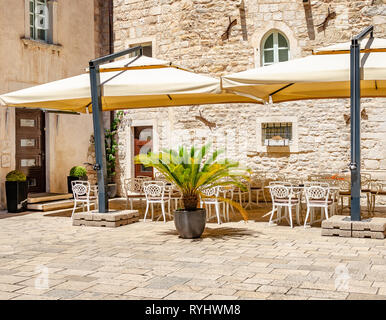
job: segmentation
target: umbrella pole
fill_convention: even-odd
[[[106,162],[105,141],[105,137],[103,121],[103,115],[101,95],[100,72],[99,65],[113,60],[121,56],[134,52],[139,52],[140,57],[143,52],[141,45],[136,47],[131,48],[115,53],[111,54],[89,61],[90,83],[91,93],[94,134],[96,161],[94,168],[97,172],[98,186],[98,213],[107,213],[109,210],[108,206],[107,185],[107,169]]]
[[[105,138],[103,120],[103,115],[101,97],[100,79],[99,66],[90,66],[89,70],[90,74],[91,93],[92,101],[92,109],[94,133],[96,163],[94,167],[97,171],[98,187],[98,213],[104,213],[108,212],[107,182],[106,152],[105,151]]]
[[[350,165],[351,175],[351,221],[360,221],[361,219],[360,205],[361,187],[360,166],[361,168],[360,137],[360,96],[360,41],[370,33],[371,38],[373,35],[373,25],[365,29],[357,36],[352,39],[350,51],[350,79],[351,83],[350,87],[351,93],[351,161]]]

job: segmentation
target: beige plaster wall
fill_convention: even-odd
[[[99,30],[95,28],[94,15],[94,0],[57,0],[57,15],[54,26],[56,34],[56,43],[49,45],[26,39],[25,28],[25,0],[0,0],[0,44],[0,93],[16,90],[83,73],[88,64],[89,60],[95,57],[95,36]],[[92,132],[92,120],[90,115],[77,116],[59,115],[59,122],[56,114],[48,115],[47,132],[49,144],[47,149],[49,185],[50,191],[57,192],[66,192],[65,181],[70,167],[87,161],[88,141]],[[6,173],[15,168],[15,149],[15,131],[14,108],[8,108],[9,118],[7,128],[4,123],[7,108],[0,108],[0,153],[9,152],[11,156],[11,163],[9,167],[0,167],[0,178],[1,206],[4,206],[4,182]]]

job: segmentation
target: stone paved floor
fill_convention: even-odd
[[[222,224],[209,223],[203,237],[197,240],[185,240],[177,237],[173,222],[141,222],[114,229],[86,227],[73,227],[68,217],[45,217],[40,212],[0,220],[0,299],[232,299],[386,299],[386,240],[321,237],[320,227],[308,228],[296,227],[292,230],[286,225],[269,227],[266,222],[234,222]]]

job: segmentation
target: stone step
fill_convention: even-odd
[[[30,210],[42,211],[46,212],[47,211],[51,211],[69,208],[71,208],[75,205],[73,200],[60,200],[58,201],[51,201],[39,203],[28,203],[27,205],[27,209]]]
[[[73,208],[72,206],[71,208],[61,209],[49,211],[41,212],[44,213],[44,216],[60,216],[64,217],[66,216],[71,217],[71,216]],[[95,209],[95,205],[96,204],[92,203],[90,205],[90,210],[94,210]],[[75,212],[83,212],[83,211],[82,207],[78,207]],[[87,210],[86,208],[85,210]]]
[[[30,204],[35,203],[39,203],[51,201],[66,200],[73,198],[73,195],[69,193],[29,193],[28,195],[28,199],[27,203]]]

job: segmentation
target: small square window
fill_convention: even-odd
[[[292,123],[284,122],[279,122],[275,123],[261,123],[262,133],[262,145],[269,146],[287,146],[291,143],[292,139]]]
[[[143,55],[148,57],[152,57],[153,55],[152,49],[152,45],[151,43],[147,43],[143,44],[139,43],[140,44],[130,45],[130,47],[142,46],[143,50]],[[134,52],[130,54],[130,57],[135,57],[137,54],[137,52]]]

